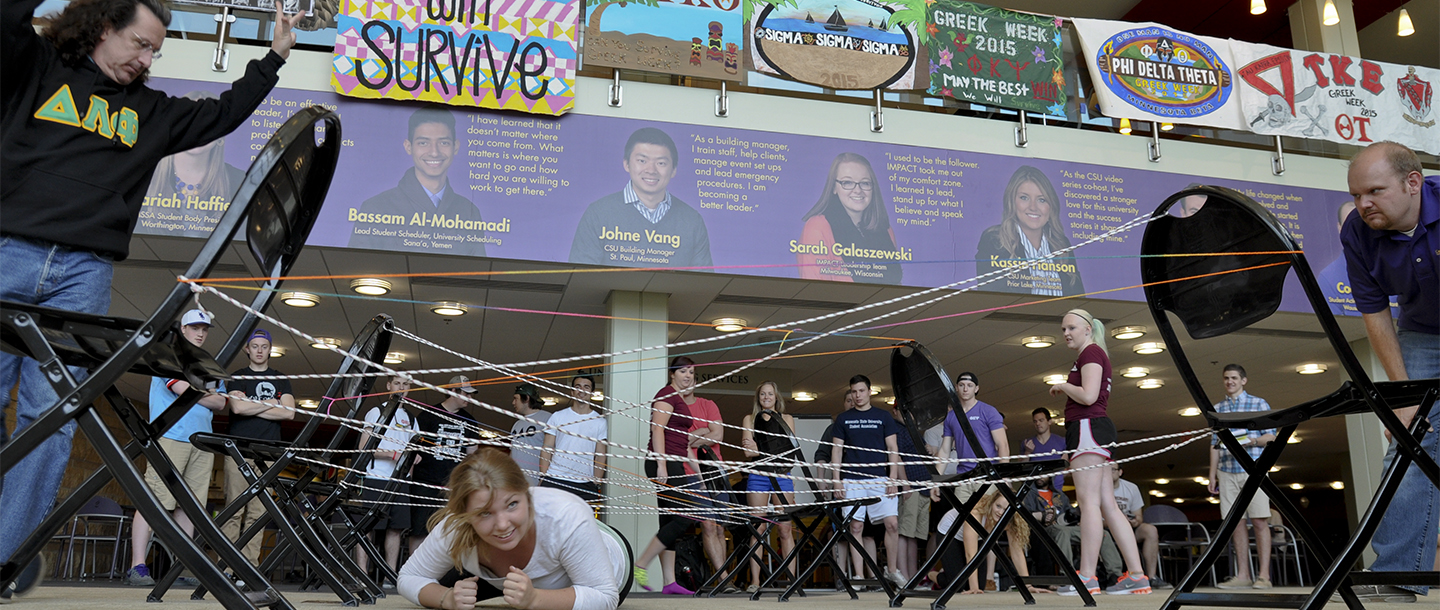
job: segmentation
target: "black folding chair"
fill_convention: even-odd
[[[235,462],[248,487],[215,517],[215,522],[222,523],[253,500],[259,500],[267,511],[242,532],[236,544],[242,546],[272,523],[276,526],[281,543],[259,566],[262,573],[277,567],[291,551],[297,553],[312,574],[316,574],[348,606],[371,602],[385,595],[382,588],[362,572],[332,533],[327,521],[315,519],[317,509],[307,496],[309,484],[324,473],[335,450],[345,441],[345,434],[335,434],[324,451],[308,451],[310,441],[325,418],[312,416],[292,442],[266,441],[212,433],[195,433],[190,442],[197,448]],[[355,419],[374,381],[377,369],[363,361],[377,362],[389,349],[393,325],[388,314],[376,315],[357,335],[319,407],[339,417]],[[179,569],[172,569],[156,583],[151,599],[159,601],[180,574]],[[292,465],[303,469],[299,477],[281,477]],[[192,599],[202,599],[207,589],[203,584],[192,593]],[[322,463],[303,462],[302,457]]]
[[[767,558],[777,560],[783,557],[769,542],[768,525],[792,520],[788,514],[766,515],[739,515],[731,513],[731,518],[745,518],[744,522],[726,526],[735,541],[734,549],[721,564],[721,568],[709,577],[696,591],[697,596],[706,595],[712,598],[722,593],[726,587],[736,582],[742,570],[752,558],[760,562]],[[701,464],[701,474],[714,497],[719,498],[724,494],[729,496],[732,503],[740,504],[743,498],[729,486],[728,479],[713,465]],[[711,447],[705,446],[698,449],[701,459],[718,460],[718,455]],[[786,583],[794,580],[787,563],[781,566]],[[773,487],[779,490],[778,481]],[[749,542],[741,543],[742,537]],[[803,589],[798,592],[804,597]],[[747,476],[759,476],[754,473]]]
[[[1440,579],[1438,572],[1350,572],[1386,511],[1406,469],[1414,462],[1433,484],[1437,484],[1438,465],[1420,448],[1420,440],[1427,431],[1426,418],[1440,394],[1440,379],[1374,383],[1353,354],[1299,246],[1271,212],[1236,190],[1204,185],[1174,194],[1158,207],[1143,236],[1141,268],[1149,309],[1186,385],[1220,441],[1249,475],[1233,506],[1244,508],[1262,487],[1274,505],[1328,569],[1310,594],[1193,593],[1194,589],[1216,561],[1245,513],[1235,509],[1225,518],[1215,540],[1165,602],[1166,610],[1188,605],[1252,606],[1315,609],[1323,607],[1337,589],[1349,608],[1362,608],[1350,585],[1435,585]],[[1328,395],[1280,410],[1217,414],[1199,381],[1172,326],[1171,316],[1179,320],[1191,338],[1201,340],[1240,330],[1270,316],[1280,307],[1286,275],[1293,270],[1316,317],[1350,380]],[[1314,530],[1269,475],[1298,425],[1308,420],[1369,412],[1377,416],[1397,441],[1398,453],[1352,536],[1339,556],[1331,556]],[[1278,428],[1276,439],[1253,461],[1229,430],[1256,430]],[[1166,214],[1170,207],[1182,198],[1199,195],[1208,198],[1197,214],[1184,218]],[[1419,404],[1419,409],[1408,430],[1393,414],[1391,409]]]
[[[967,482],[980,484],[968,500],[962,503],[947,489],[940,495],[959,515],[957,522],[942,538],[936,550],[891,600],[891,607],[900,607],[907,597],[934,598],[931,608],[941,610],[972,572],[983,566],[985,556],[994,549],[1010,520],[1017,516],[1026,521],[1032,530],[1043,532],[1045,528],[1023,509],[1021,499],[1028,495],[1035,479],[1064,469],[1064,461],[1056,459],[1016,463],[978,462],[972,470],[956,475],[936,476],[934,480],[947,486]],[[949,412],[963,413],[963,408],[950,379],[934,356],[921,344],[911,341],[896,346],[891,355],[892,384],[896,393],[896,404],[913,438],[922,438],[924,430],[942,422]],[[1058,546],[1047,536],[1036,536],[1042,546],[1062,569],[1062,576],[1021,576],[1004,553],[996,553],[997,564],[1012,578],[1027,605],[1036,603],[1026,584],[1073,584],[1087,606],[1095,606],[1094,600]],[[919,583],[961,534],[961,523],[968,523],[982,539],[976,554],[941,591],[920,589]],[[1010,503],[989,532],[970,512],[992,487]],[[966,440],[979,458],[987,458],[967,417],[957,416]],[[1027,479],[1018,492],[1000,480],[1022,477]],[[1012,540],[1011,545],[1025,542]]]
[[[204,393],[228,377],[221,365],[238,353],[258,318],[248,312],[216,358],[183,339],[176,322],[192,298],[189,284],[178,283],[146,321],[88,314],[0,301],[0,343],[4,349],[37,360],[59,396],[57,403],[0,450],[0,475],[68,422],[74,420],[105,463],[51,512],[0,569],[0,587],[7,587],[76,510],[112,479],[118,483],[152,527],[160,542],[229,608],[292,607],[219,531],[158,446],[158,438],[186,413]],[[250,307],[263,312],[302,249],[328,190],[340,149],[341,138],[339,116],[327,110],[313,107],[299,110],[275,134],[255,158],[232,202],[184,276],[193,279],[206,278],[243,224],[249,248],[265,278]],[[187,380],[192,387],[151,423],[113,385],[126,372]],[[251,592],[243,593],[180,529],[168,511],[164,511],[131,460],[144,455],[210,547],[228,564]],[[134,440],[123,446],[102,420],[93,403],[104,397]],[[66,366],[85,368],[89,374],[83,381],[75,379]]]

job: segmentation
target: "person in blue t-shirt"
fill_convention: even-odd
[[[188,489],[196,495],[203,507],[209,490],[213,471],[213,454],[193,447],[189,441],[191,435],[198,432],[212,432],[212,412],[224,410],[227,404],[223,383],[216,392],[208,392],[159,439],[159,445],[183,479]],[[151,530],[143,515],[136,512],[132,526],[131,566],[124,578],[125,584],[133,586],[153,586],[155,582],[145,562]],[[152,422],[190,388],[190,384],[183,380],[152,377],[149,398],[149,418]],[[172,511],[176,521],[187,536],[194,536],[194,526],[160,478],[153,464],[148,467],[145,477],[147,483],[165,510]],[[195,308],[182,316],[182,335],[194,345],[202,348],[213,320],[212,314]],[[184,578],[183,586],[195,586],[193,579]]]
[[[899,462],[897,436],[900,426],[889,413],[870,405],[871,382],[865,375],[855,375],[850,380],[849,394],[855,406],[837,416],[832,427],[832,441],[835,447],[831,461],[835,469],[836,488],[843,499],[882,497],[880,503],[859,508],[850,524],[851,533],[858,539],[862,537],[864,521],[884,523],[886,549],[899,549],[898,506],[896,481],[904,478]],[[851,548],[853,574],[865,573],[859,549]],[[887,557],[886,576],[897,571],[896,561]],[[872,543],[866,542],[867,551],[875,558]]]

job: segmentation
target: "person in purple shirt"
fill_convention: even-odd
[[[1050,429],[1052,422],[1052,417],[1049,410],[1043,407],[1032,410],[1032,419],[1037,435],[1024,441],[1022,455],[1039,455],[1035,459],[1043,461],[1047,460],[1062,459],[1065,448],[1065,440],[1063,436],[1051,434]],[[1053,476],[1052,489],[1059,491],[1063,488],[1064,473]]]
[[[1363,317],[1370,344],[1390,380],[1440,378],[1440,277],[1437,273],[1437,259],[1440,255],[1440,177],[1424,177],[1417,154],[1395,142],[1380,142],[1367,147],[1351,159],[1347,180],[1358,213],[1345,222],[1341,238],[1356,307]],[[1434,564],[1437,516],[1440,512],[1440,491],[1412,463],[1393,499],[1393,506],[1403,508],[1386,513],[1371,542],[1377,558],[1370,568],[1375,571],[1429,571]],[[1356,588],[1363,598],[1414,602],[1414,594],[1427,595],[1428,586],[1400,588],[1382,585]],[[1431,431],[1422,438],[1422,447],[1433,459],[1440,459],[1437,433]],[[1395,416],[1408,426],[1418,407],[1406,406],[1395,410]],[[1397,331],[1389,309],[1389,295],[1398,295],[1400,312]],[[1387,466],[1395,458],[1396,446],[1392,440],[1384,459]]]
[[[978,377],[972,372],[963,372],[956,378],[956,387],[963,411],[975,433],[980,446],[979,455],[965,438],[963,430],[955,412],[951,411],[945,418],[940,455],[948,455],[952,448],[956,450],[959,459],[975,458],[982,454],[987,457],[1009,458],[1010,452],[1003,419],[996,408],[977,399],[978,389]],[[963,503],[978,489],[979,483],[968,483],[955,488],[956,497]],[[976,467],[976,463],[960,461],[956,469],[957,474],[968,472]],[[938,491],[932,491],[932,496],[938,500]]]

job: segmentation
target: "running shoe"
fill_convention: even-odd
[[[1252,586],[1253,589],[1269,589],[1274,588],[1270,580],[1266,578],[1260,577],[1262,578],[1256,578]]]
[[[128,586],[153,587],[155,584],[153,577],[149,574],[148,567],[144,564],[138,564],[128,570],[122,582]]]
[[[648,585],[648,574],[646,569],[638,567],[633,567],[633,577],[635,584],[636,584],[646,591],[653,591],[653,588]]]
[[[676,581],[662,587],[661,593],[668,595],[678,595],[693,596],[696,594],[693,591],[689,590],[682,586]]]
[[[1143,575],[1139,576],[1133,576],[1127,571],[1114,585],[1106,589],[1105,593],[1111,595],[1148,594],[1152,592],[1152,590],[1149,579]]]
[[[14,597],[22,597],[33,591],[43,581],[43,575],[46,571],[46,563],[43,556],[37,556],[17,575],[13,582],[0,593],[0,603],[7,603]]]
[[[903,574],[898,570],[893,570],[886,573],[886,578],[896,586],[903,589],[907,583],[907,580]]]
[[[1216,586],[1221,589],[1245,589],[1252,588],[1254,584],[1254,581],[1247,579],[1242,579],[1238,577],[1231,577],[1217,584]]]
[[[1094,576],[1087,577],[1077,572],[1089,593],[1093,596],[1100,594],[1101,590],[1098,578]],[[1057,590],[1057,594],[1063,596],[1079,596],[1078,590],[1072,585],[1066,585]]]

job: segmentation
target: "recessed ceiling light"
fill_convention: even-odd
[[[542,403],[546,406],[554,406],[558,404],[559,400],[558,398],[550,396],[546,396],[541,399]]]
[[[274,359],[277,358],[281,358],[285,356],[286,352],[285,348],[278,346],[272,345],[270,352],[270,358]]]
[[[1201,415],[1201,411],[1198,407],[1193,406],[1182,409],[1178,412],[1180,416],[1185,417],[1193,417]]]
[[[1129,340],[1138,338],[1146,334],[1147,328],[1144,326],[1125,326],[1114,329],[1111,333],[1112,337],[1118,340]]]
[[[350,281],[350,288],[356,293],[368,296],[382,296],[389,293],[392,288],[392,283],[384,279],[374,278],[357,278]]]
[[[590,397],[592,401],[599,401],[604,399],[604,395],[603,392],[596,390],[598,391],[593,391]]]
[[[432,313],[445,317],[458,317],[463,315],[469,310],[467,305],[457,302],[443,301],[434,304],[431,308]]]
[[[1142,379],[1137,384],[1138,389],[1157,389],[1163,387],[1164,383],[1164,379],[1154,378]]]
[[[1218,498],[1211,496],[1213,497],[1207,497],[1206,501],[1211,504],[1219,504],[1219,501],[1220,502]]]
[[[1330,488],[1337,490],[1342,490],[1345,488],[1345,484],[1341,481],[1334,481],[1330,483]]]
[[[1159,485],[1165,485],[1170,483],[1169,479],[1164,478],[1160,478],[1155,480],[1155,483]]]
[[[880,394],[882,390],[882,386],[871,386],[870,393],[873,396]]]
[[[816,400],[817,396],[815,393],[800,391],[792,392],[792,400],[799,402],[807,402]]]
[[[1328,368],[1327,364],[1319,363],[1308,363],[1297,366],[1295,369],[1296,372],[1303,375],[1309,375],[1320,374],[1326,372]]]
[[[1287,441],[1287,444],[1297,444],[1301,443],[1303,439],[1301,437],[1292,435]]]
[[[1178,497],[1174,499],[1174,503],[1179,504],[1185,503],[1183,498],[1178,498]]]
[[[1137,354],[1144,355],[1148,355],[1160,353],[1166,349],[1163,342],[1147,342],[1134,345],[1132,349]]]
[[[716,319],[712,321],[715,330],[720,332],[731,333],[744,330],[747,325],[747,321],[743,319],[730,317]]]
[[[1272,466],[1269,471],[1270,472],[1272,473],[1281,471],[1281,467],[1279,466]]]
[[[406,358],[404,354],[399,352],[388,352],[383,361],[384,364],[401,364],[405,362]]]
[[[307,409],[313,410],[318,408],[318,401],[311,399],[302,399],[297,401],[297,405],[302,408]]]
[[[1300,490],[1304,488],[1304,485],[1300,483],[1292,483],[1289,487],[1293,490]]]
[[[1166,497],[1165,493],[1161,491],[1153,489],[1149,491],[1149,495],[1156,497]]]
[[[894,397],[890,397],[885,400],[885,401],[887,405],[893,406],[896,402],[896,398]]]
[[[1051,374],[1043,377],[1042,380],[1046,385],[1057,385],[1066,382],[1067,376],[1063,374]]]
[[[1150,369],[1146,367],[1140,367],[1131,367],[1124,369],[1121,373],[1122,377],[1129,378],[1143,378],[1150,374]]]
[[[1031,336],[1025,337],[1022,341],[1022,345],[1027,348],[1038,349],[1047,348],[1055,344],[1056,340],[1054,336]]]
[[[1204,477],[1194,477],[1193,481],[1198,484],[1208,486],[1210,482],[1208,478]]]
[[[320,296],[311,293],[303,292],[293,291],[282,293],[280,297],[281,302],[289,306],[300,308],[309,308],[314,307],[320,303]]]
[[[311,347],[319,349],[325,349],[329,346],[339,347],[342,343],[337,339],[326,337],[316,337],[314,342],[311,343]]]

